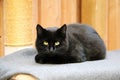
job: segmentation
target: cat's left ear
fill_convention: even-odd
[[[37,33],[38,34],[42,34],[42,33],[45,29],[40,25],[38,23],[36,27]]]
[[[64,25],[59,28],[58,31],[64,34],[66,34],[67,26],[65,23]]]

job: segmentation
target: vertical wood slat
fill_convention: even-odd
[[[3,25],[3,0],[0,0],[0,57],[4,55],[4,43],[3,38],[4,40],[3,30],[4,32]]]
[[[66,24],[78,22],[80,21],[80,14],[81,16],[80,9],[80,0],[60,0],[62,1],[61,4],[61,18],[62,16],[61,21],[62,24],[66,23]]]
[[[95,28],[101,36],[105,43],[108,49],[108,0],[96,0],[96,27]]]
[[[42,6],[39,6],[40,10],[39,8],[40,12],[40,20],[39,21],[41,22],[39,22],[43,27],[47,27],[50,26],[48,27],[55,26],[59,26],[60,25],[60,21],[61,17],[60,14],[61,16],[60,10],[61,12],[60,7],[61,0],[51,0],[53,1],[49,0],[41,0],[39,4],[40,5]]]
[[[70,23],[79,22],[80,20],[80,1],[82,0],[51,0],[53,1],[47,0],[39,0],[38,3],[38,14],[39,18],[38,20],[41,25],[43,25],[43,27],[52,26],[60,26],[66,23],[66,24]]]
[[[108,18],[109,22],[108,21],[109,27],[108,31],[109,37],[108,35],[109,41],[109,47],[107,47],[111,50],[118,49],[120,49],[120,0],[109,0],[109,14]]]
[[[108,42],[107,37],[107,22],[108,24],[107,17],[107,0],[82,0],[82,4],[81,17],[81,22],[84,23],[88,24],[94,27],[100,35],[106,44],[107,47],[107,40]]]
[[[82,4],[81,9],[82,7],[81,12],[81,22],[84,23],[91,25],[94,27],[96,26],[96,21],[95,20],[96,16],[95,18],[96,14],[95,15],[96,10],[95,12],[96,4],[95,0],[82,0],[82,2],[81,6]]]
[[[117,49],[120,49],[120,0],[117,0],[116,4],[117,2],[116,6],[117,4],[117,25],[116,23],[117,29]]]
[[[37,6],[38,9],[38,19],[37,19],[39,24],[41,24],[41,0],[39,0],[37,1],[38,5],[37,3],[38,7]]]

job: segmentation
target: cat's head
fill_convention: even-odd
[[[67,27],[65,23],[62,27],[58,28],[54,28],[46,29],[42,27],[42,26],[38,24],[36,28],[37,32],[36,46],[38,53],[44,53],[42,54],[47,53],[45,54],[53,53],[57,53],[67,50],[67,46],[66,35],[66,31]]]

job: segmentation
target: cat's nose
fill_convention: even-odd
[[[49,51],[50,49],[50,52],[53,52],[54,48],[53,50],[53,47],[50,47]]]

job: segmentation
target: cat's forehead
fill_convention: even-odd
[[[53,32],[57,30],[59,28],[55,27],[49,27],[45,29],[48,31],[52,31]]]
[[[46,28],[46,30],[48,32],[44,33],[44,34],[47,39],[52,39],[56,38],[56,31],[59,29],[56,27],[50,27]]]

